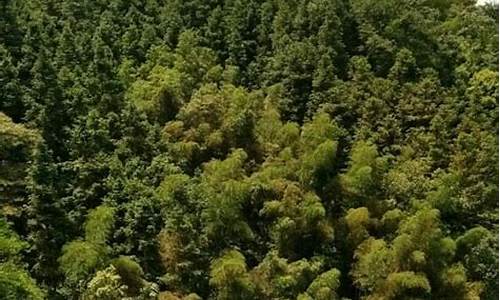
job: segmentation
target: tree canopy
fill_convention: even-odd
[[[467,0],[156,0],[143,1],[7,0],[0,2],[0,299],[82,299],[135,300],[264,299],[297,300],[498,299],[498,77],[498,6]]]

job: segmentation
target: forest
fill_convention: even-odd
[[[498,251],[498,148],[499,120],[498,5],[466,0],[4,0],[0,2],[0,299],[10,300],[440,300],[494,300],[499,298]]]

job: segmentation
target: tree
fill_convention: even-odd
[[[64,273],[68,283],[78,287],[82,289],[90,275],[107,263],[110,250],[106,243],[112,229],[114,220],[114,208],[102,205],[89,213],[85,225],[85,239],[73,241],[63,246],[62,251],[62,255],[59,259],[60,268]]]
[[[364,204],[364,205],[375,206],[380,204],[375,202],[380,191],[378,188],[381,182],[383,173],[385,168],[385,163],[383,158],[379,157],[376,146],[367,142],[361,141],[354,145],[352,149],[350,165],[346,173],[342,175],[341,180],[342,188],[346,196],[345,202],[343,204],[347,207],[357,207]]]
[[[324,300],[332,299],[330,300],[338,299],[338,294],[337,296],[336,291],[339,286],[340,282],[339,281],[340,273],[337,269],[333,269],[319,275],[310,285],[307,290],[307,294],[303,296],[306,300],[308,296],[313,299]]]
[[[29,165],[33,159],[39,143],[41,142],[41,138],[37,131],[27,128],[21,124],[14,123],[11,118],[0,112],[0,154],[2,166],[2,170],[0,173],[0,183],[1,189],[0,198],[2,201],[2,210],[6,213],[13,215],[19,215],[23,212],[17,210],[26,202],[26,194],[25,189],[27,184],[26,178]]]
[[[498,189],[498,8],[468,0],[193,0],[145,1],[11,0],[0,3],[0,297],[16,299],[242,299],[495,299],[498,285],[497,255]]]
[[[30,275],[25,268],[24,264],[21,259],[21,251],[25,250],[28,245],[25,241],[20,240],[19,236],[10,229],[6,221],[2,218],[0,218],[0,292],[5,299],[18,299],[20,298],[34,300],[45,299],[46,295],[45,291],[39,287],[34,279]]]
[[[469,281],[463,265],[454,261],[456,245],[452,239],[445,237],[440,229],[439,211],[427,208],[423,208],[400,223],[397,236],[388,244],[383,239],[367,238],[358,248],[355,253],[356,263],[352,273],[356,285],[364,292],[368,299],[398,299],[402,297],[409,297],[426,295],[442,297],[448,299],[477,299],[482,291],[479,283]]]
[[[217,294],[216,298],[221,300],[228,299],[253,299],[253,290],[254,288],[248,274],[244,256],[236,250],[230,250],[214,261],[211,266],[210,279],[210,284],[217,289]]]
[[[91,300],[96,299],[101,299],[114,300],[123,299],[126,295],[125,290],[126,286],[122,285],[120,276],[116,273],[116,269],[112,266],[102,271],[98,271],[89,283],[81,299]]]
[[[496,233],[492,233],[482,227],[471,228],[456,240],[457,246],[457,255],[464,263],[465,269],[467,276],[474,280],[482,281],[485,285],[485,290],[482,296],[486,299],[495,299],[498,295],[498,271],[495,266],[498,264],[498,256],[496,255],[498,246]]]

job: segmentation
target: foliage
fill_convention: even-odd
[[[4,219],[0,219],[0,292],[3,298],[8,299],[19,299],[19,298],[32,300],[43,299],[45,298],[45,291],[38,287],[36,282],[29,274],[20,260],[20,253],[27,247],[27,243],[19,239],[18,235],[10,229]]]
[[[95,299],[107,299],[112,300],[125,298],[125,292],[126,286],[123,286],[120,280],[120,276],[117,274],[115,269],[111,266],[101,271],[98,271],[89,283],[81,299],[86,299],[90,300]]]
[[[13,299],[355,299],[498,299],[498,7],[469,1],[421,0],[188,0],[147,1],[7,0],[0,3],[0,298]]]
[[[214,261],[211,266],[210,279],[210,284],[216,288],[217,292],[217,299],[243,299],[251,299],[252,297],[254,287],[252,285],[247,272],[247,268],[244,256],[236,250],[230,250],[221,257],[215,260]]]

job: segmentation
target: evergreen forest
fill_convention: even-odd
[[[0,300],[494,300],[499,298],[498,251],[498,148],[499,118],[498,5],[467,0],[1,0],[0,5]]]

